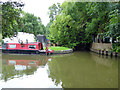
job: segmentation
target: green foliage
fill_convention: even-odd
[[[113,51],[118,52],[120,52],[120,42],[116,43],[113,43],[112,45]]]
[[[48,12],[50,20],[50,21],[46,26],[46,36],[49,40],[50,38],[50,30],[49,29],[53,22],[56,18],[57,15],[61,13],[62,9],[61,5],[59,4],[61,3],[56,3],[58,4],[53,4],[53,5],[49,7],[49,12]],[[51,41],[53,41],[52,38]]]
[[[87,13],[90,19],[88,19],[87,26],[86,27],[86,31],[91,34],[93,35],[97,35],[99,33],[106,33],[104,32],[108,31],[108,26],[107,28],[109,18],[108,20],[108,13],[107,9],[104,8],[107,8],[108,4],[109,3],[88,3],[86,6]]]
[[[50,31],[51,37],[55,40],[56,44],[58,42],[60,42],[61,45],[66,46],[71,48],[77,45],[75,44],[77,43],[75,39],[77,39],[73,36],[75,36],[75,33],[77,33],[77,30],[74,30],[75,29],[73,26],[74,22],[73,24],[74,21],[71,17],[70,15],[65,16],[67,15],[58,15],[56,18],[56,19],[53,23],[50,28]],[[74,32],[73,34],[73,29],[74,31]],[[69,47],[68,45],[69,43]]]
[[[95,34],[99,32],[97,32],[98,26],[98,20],[94,18],[93,18],[91,22],[87,22],[86,28],[86,32],[87,32],[94,35]]]
[[[8,37],[10,37],[14,35],[15,33],[14,32],[18,33],[16,32],[18,32],[18,28],[20,28],[21,22],[20,14],[21,12],[21,7],[22,7],[25,5],[21,3],[23,2],[13,2],[7,1],[9,2],[4,2],[2,5],[2,34],[3,38]]]
[[[119,15],[120,3],[110,3],[106,2],[102,3],[96,2],[88,2],[90,3],[83,2],[85,3],[79,2],[64,2],[61,6],[62,9],[59,15],[57,15],[55,21],[54,19],[53,23],[50,28],[50,40],[57,42],[60,42],[61,45],[66,46],[72,48],[76,48],[74,47],[79,46],[85,45],[85,46],[93,41],[92,40],[91,36],[95,36],[99,34],[101,34],[101,38],[106,36],[119,37],[120,33],[120,31],[118,28],[118,27],[120,23],[118,22],[120,19]]]
[[[50,29],[50,39],[55,41],[56,43],[59,42],[60,42],[60,45],[71,48],[73,48],[79,44],[82,43],[86,44],[87,43],[91,42],[91,40],[90,36],[87,36],[85,30],[85,26],[86,22],[85,21],[87,20],[83,20],[88,16],[83,17],[83,16],[85,13],[84,9],[85,10],[82,6],[86,5],[83,3],[78,3],[66,2],[64,3],[63,3],[61,7],[62,7],[62,11],[60,15],[57,15],[55,20],[51,26]],[[79,12],[79,10],[83,11],[84,12]],[[81,5],[81,7],[77,7],[79,6]]]
[[[46,26],[45,28],[46,30],[46,37],[49,38],[50,33],[49,29],[53,22],[49,22]]]
[[[53,4],[53,5],[49,7],[49,14],[50,22],[53,22],[55,19],[57,14],[58,15],[59,14],[61,10],[60,3],[56,3],[58,4]]]
[[[120,52],[120,47],[117,47],[116,51],[117,53]]]
[[[32,33],[36,36],[38,34],[46,34],[45,26],[43,25],[41,20],[40,17],[33,16],[35,15],[33,14],[23,12],[22,15],[23,15],[22,18],[22,27],[19,31],[25,32],[28,33]]]
[[[3,38],[8,37],[10,37],[17,33],[19,31],[30,33],[32,33],[36,36],[38,34],[44,34],[44,35],[46,34],[46,30],[44,25],[43,25],[41,20],[40,17],[37,17],[33,15],[35,14],[26,13],[21,10],[21,6],[22,7],[25,5],[21,3],[23,2],[13,2],[7,1],[9,2],[4,2],[2,5],[2,32]]]
[[[119,24],[120,18],[119,16],[120,12],[120,3],[116,2],[114,3],[106,2],[102,3],[96,2],[88,2],[90,3],[84,2],[64,2],[61,6],[58,2],[58,4],[54,4],[50,7],[49,8],[49,15],[50,21],[47,25],[46,28],[42,23],[40,17],[37,17],[32,14],[23,12],[22,15],[22,17],[20,17],[21,12],[21,8],[23,5],[22,3],[14,2],[6,2],[2,4],[2,26],[3,32],[2,30],[3,38],[8,37],[10,37],[14,35],[14,32],[22,31],[23,32],[32,33],[36,36],[38,34],[43,34],[47,36],[47,38],[51,40],[51,42],[55,43],[59,42],[60,44],[61,45],[67,47],[74,48],[77,46],[86,46],[92,42],[92,36],[95,36],[99,34],[102,34],[102,37],[108,36],[119,39],[120,33],[119,27],[120,23]]]
[[[120,21],[119,13],[120,15],[119,9],[120,11],[120,3],[113,3],[115,4],[111,3],[110,2],[109,9],[110,7],[109,17],[110,21],[109,19],[109,34],[114,37],[119,36],[120,34],[119,25],[120,25],[119,21]]]

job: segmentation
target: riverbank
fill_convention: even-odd
[[[93,52],[94,52],[98,54],[109,56],[111,56],[120,57],[120,52],[116,53],[118,52],[114,52],[101,50],[92,49],[93,48],[89,49]]]
[[[120,52],[115,52],[110,50],[111,47],[112,49],[112,44],[108,43],[110,44],[106,43],[92,43],[92,47],[91,47],[90,51],[94,52],[98,54],[109,56],[111,56],[120,57]]]

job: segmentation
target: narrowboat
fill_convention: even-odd
[[[32,42],[34,43],[30,42],[32,43],[4,43],[2,46],[2,53],[7,53],[20,54],[51,54],[55,51],[51,50],[49,50],[46,46],[46,50],[43,50],[43,46],[41,42]]]

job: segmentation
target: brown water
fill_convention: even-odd
[[[112,58],[100,55],[90,52],[74,52],[73,54],[59,55],[54,55],[48,56],[42,55],[44,56],[38,55],[13,55],[3,54],[2,57],[2,72],[0,75],[0,88],[117,88],[118,86],[118,62],[119,58]],[[0,61],[1,63],[1,59]]]

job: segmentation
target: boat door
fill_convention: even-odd
[[[39,50],[43,50],[43,46],[42,43],[39,42],[38,44],[39,48]]]

